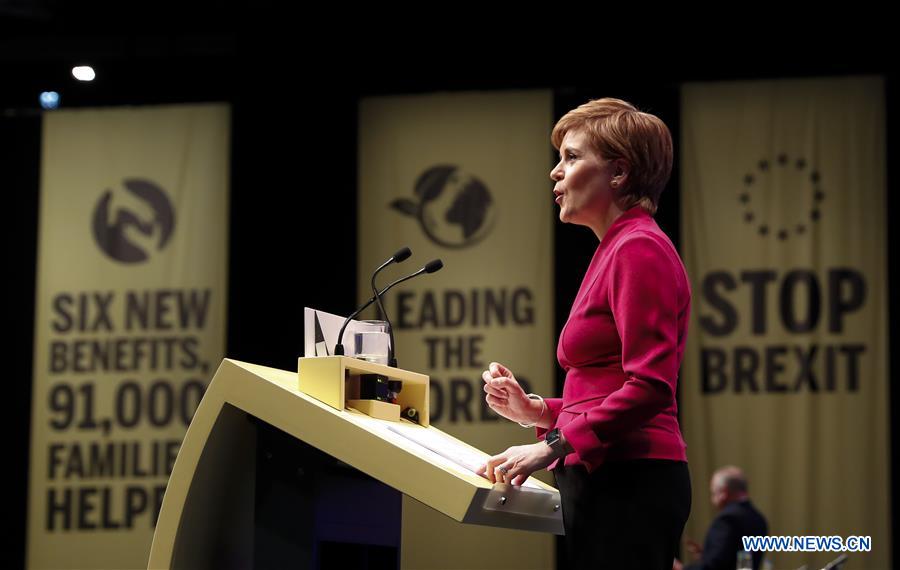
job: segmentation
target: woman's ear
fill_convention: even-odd
[[[613,176],[610,184],[615,188],[620,189],[624,187],[627,181],[630,171],[630,165],[625,159],[616,159],[613,163]]]

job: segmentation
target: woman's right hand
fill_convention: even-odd
[[[485,370],[482,375],[484,382],[485,399],[490,408],[500,415],[510,420],[527,424],[534,423],[538,419],[542,409],[541,402],[529,398],[519,384],[511,371],[500,363],[492,362],[489,366],[489,370]]]

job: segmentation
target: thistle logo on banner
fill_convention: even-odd
[[[127,179],[123,181],[123,190],[107,190],[102,196],[95,207],[92,223],[93,234],[98,246],[110,258],[123,263],[139,263],[149,259],[151,252],[164,250],[174,229],[175,217],[171,203],[163,190],[151,181],[140,179]]]
[[[427,169],[416,181],[414,191],[417,200],[398,198],[391,203],[390,207],[405,215],[417,218],[423,232],[431,242],[443,247],[457,249],[469,247],[481,241],[490,233],[496,218],[495,203],[487,186],[475,176],[453,165],[438,165]]]
[[[805,234],[808,229],[807,223],[813,224],[819,222],[821,215],[820,206],[824,198],[824,192],[821,187],[821,176],[817,168],[808,168],[807,160],[801,156],[791,160],[787,153],[780,153],[775,160],[774,169],[771,161],[767,157],[759,160],[754,171],[746,173],[743,180],[744,189],[739,195],[739,200],[744,207],[743,221],[749,224],[757,223],[756,228],[757,235],[764,237],[770,235],[770,230],[781,241],[787,240],[790,235],[800,236]],[[804,200],[803,206],[796,209],[798,218],[792,224],[784,224],[775,231],[766,219],[757,219],[752,198],[754,190],[761,192],[760,186],[772,185],[776,190],[788,192],[796,196],[798,200]]]

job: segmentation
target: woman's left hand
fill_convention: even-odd
[[[514,485],[521,485],[534,472],[547,467],[557,458],[556,453],[546,443],[538,442],[530,445],[512,446],[502,453],[491,457],[485,464],[480,467],[479,474],[483,475],[493,483],[510,483]]]

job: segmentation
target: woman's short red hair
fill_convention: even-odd
[[[556,124],[552,132],[551,141],[558,150],[567,132],[581,129],[586,133],[595,151],[607,160],[624,159],[631,167],[625,183],[620,191],[620,205],[626,209],[638,204],[652,214],[656,212],[660,195],[669,179],[673,163],[673,145],[670,131],[663,121],[654,115],[642,112],[626,101],[612,98],[602,98],[585,103],[565,114]]]

